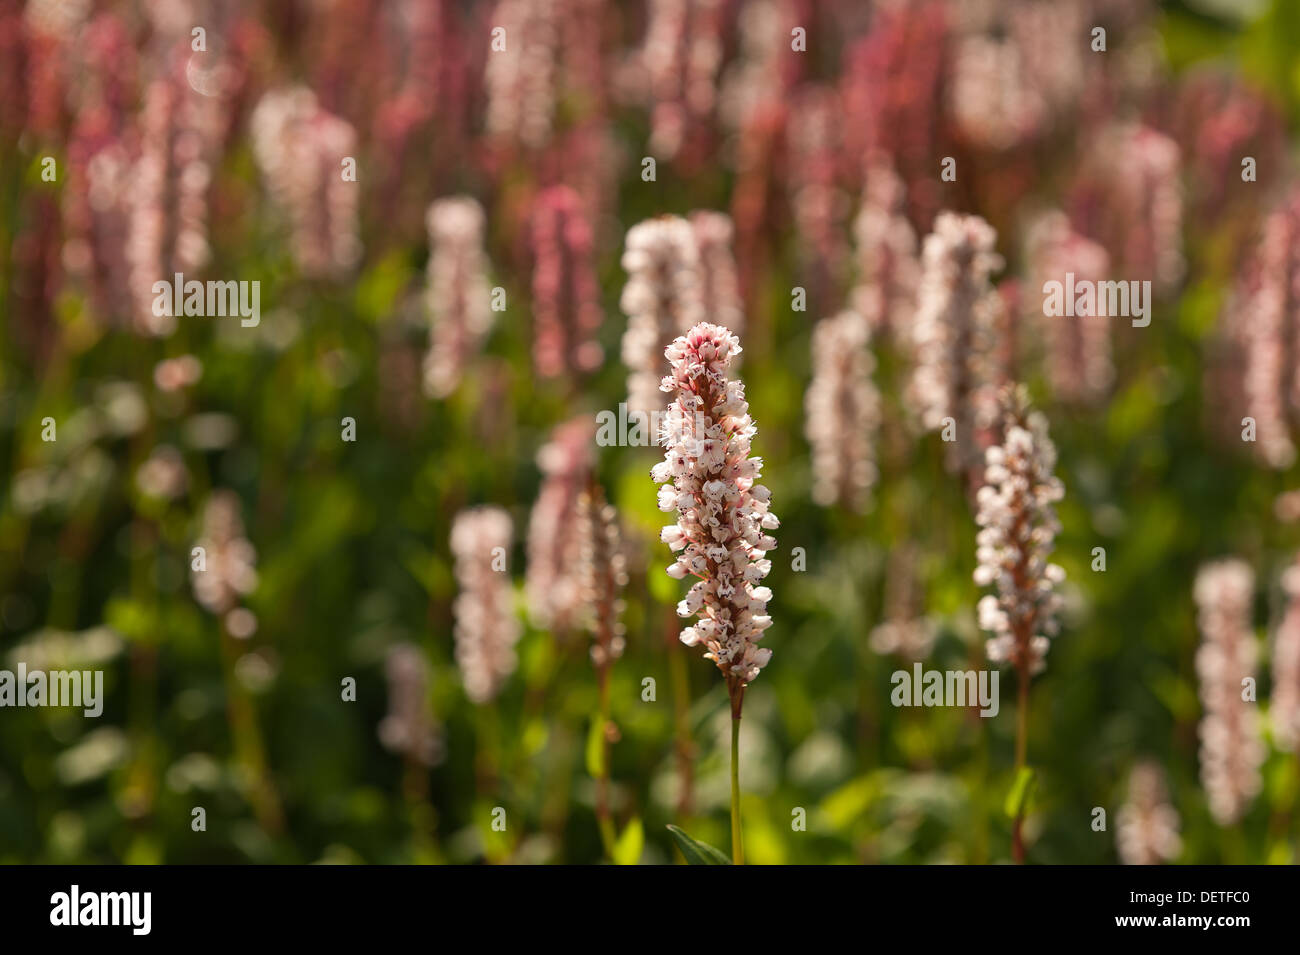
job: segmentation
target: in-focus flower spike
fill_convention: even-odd
[[[948,469],[956,474],[978,461],[977,433],[992,426],[997,416],[996,392],[995,329],[1000,303],[990,277],[1003,263],[995,250],[996,232],[982,218],[945,212],[936,218],[933,232],[924,240],[922,270],[914,328],[915,367],[910,385],[911,399],[916,403],[923,427],[932,430],[944,429],[950,417],[954,440],[945,441]]]
[[[1037,308],[1041,300],[1034,294],[1029,296],[1029,302],[1043,324],[1047,346],[1049,378],[1056,394],[1067,402],[1096,403],[1105,398],[1114,377],[1111,353],[1110,326],[1113,319],[1104,315],[1046,316]],[[1067,273],[1074,273],[1074,288],[1090,282],[1095,287],[1106,278],[1110,260],[1104,248],[1074,231],[1064,213],[1054,211],[1044,215],[1029,228],[1027,239],[1027,256],[1032,277],[1028,287],[1036,292],[1048,282],[1056,282],[1067,288]]]
[[[689,219],[697,242],[700,274],[700,293],[702,314],[717,324],[726,327],[738,336],[744,333],[744,313],[735,258],[733,250],[734,227],[730,217],[724,213],[704,210],[691,212]]]
[[[1254,574],[1243,560],[1231,558],[1204,565],[1197,574],[1194,591],[1202,640],[1195,659],[1204,714],[1199,727],[1201,778],[1213,817],[1223,826],[1239,821],[1261,788],[1260,766],[1266,753],[1260,739],[1256,703],[1242,700],[1242,679],[1256,677],[1256,643],[1251,625]]]
[[[510,581],[505,569],[512,532],[512,521],[505,510],[494,505],[460,511],[453,524],[450,541],[459,593],[454,602],[456,658],[468,698],[475,703],[486,703],[495,698],[516,665],[515,645],[520,635],[520,626],[513,612]]]
[[[343,158],[355,154],[356,136],[351,124],[321,108],[314,93],[304,86],[267,92],[255,107],[250,122],[254,153],[273,198],[288,217],[294,261],[305,276],[313,278],[338,278],[347,274],[360,260],[362,248],[358,234],[359,191],[357,182],[344,180],[341,173]]]
[[[704,317],[699,255],[694,231],[687,220],[679,217],[662,217],[640,223],[628,230],[622,264],[629,277],[621,295],[621,307],[628,316],[628,324],[622,342],[622,359],[629,369],[628,388],[628,407],[630,412],[648,414],[663,408],[659,386],[667,367],[664,361],[664,348],[677,336],[687,331]]]
[[[431,250],[427,269],[428,307],[431,323],[431,346],[424,364],[425,390],[430,397],[441,399],[451,394],[459,384],[465,366],[479,351],[493,323],[484,244],[485,215],[480,204],[470,197],[453,197],[437,200],[430,205],[426,218]]]
[[[662,389],[674,395],[664,428],[665,459],[651,471],[655,482],[669,485],[659,491],[660,510],[677,513],[677,522],[664,527],[660,537],[678,556],[667,572],[676,579],[697,578],[677,609],[679,616],[698,619],[679,635],[685,645],[703,647],[727,680],[734,718],[739,718],[744,689],[770,659],[771,650],[757,646],[772,620],[765,611],[772,592],[759,584],[772,567],[764,555],[777,545],[768,532],[779,525],[769,508],[770,491],[760,483],[762,459],[749,457],[755,427],[748,413],[743,381],[729,379],[727,373],[740,348],[739,340],[725,328],[702,322],[665,349],[672,373],[663,378]]]
[[[1287,601],[1284,616],[1275,633],[1271,667],[1272,689],[1269,710],[1275,746],[1285,752],[1295,752],[1300,745],[1300,560],[1296,560],[1283,574],[1282,585]]]
[[[1127,801],[1118,811],[1116,836],[1118,853],[1122,862],[1128,865],[1152,865],[1175,861],[1182,849],[1179,814],[1169,802],[1163,772],[1156,763],[1144,762],[1134,766],[1130,775]]]
[[[443,740],[432,715],[428,696],[430,676],[428,664],[422,651],[411,643],[399,643],[389,649],[385,667],[388,686],[389,710],[377,729],[380,741],[389,750],[400,754],[416,765],[432,766],[440,762],[444,754]]]
[[[600,365],[604,353],[595,337],[604,318],[593,260],[593,238],[577,192],[560,184],[542,191],[535,200],[531,234],[535,259],[532,285],[534,321],[534,363],[539,376],[549,378],[590,372]]]
[[[1046,419],[1041,412],[1031,411],[1024,386],[1004,387],[999,394],[1001,442],[985,450],[985,483],[977,493],[977,568],[973,576],[979,587],[994,587],[995,593],[981,597],[977,608],[980,628],[993,634],[986,646],[989,660],[1013,665],[1024,680],[1043,669],[1050,638],[1058,632],[1057,615],[1063,602],[1057,590],[1064,581],[1064,570],[1047,561],[1060,528],[1053,505],[1063,497],[1063,486],[1054,473],[1057,452],[1048,435]]]
[[[805,434],[812,448],[813,498],[821,506],[840,504],[858,511],[866,510],[878,475],[874,445],[880,422],[879,395],[871,377],[876,362],[869,348],[870,332],[865,318],[851,309],[819,322],[813,331],[812,348],[813,377],[805,399]]]
[[[536,626],[564,634],[580,623],[586,584],[575,571],[582,561],[583,541],[578,526],[580,515],[580,499],[588,483],[594,461],[593,425],[589,416],[582,416],[559,426],[538,453],[537,462],[543,476],[542,485],[530,518],[527,543],[526,594],[530,615]]]

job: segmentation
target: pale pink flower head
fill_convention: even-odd
[[[343,179],[345,157],[356,158],[357,137],[351,124],[321,108],[314,93],[304,86],[267,92],[255,107],[250,122],[254,154],[266,180],[270,194],[288,220],[292,253],[299,270],[309,278],[342,278],[360,261],[362,250],[358,232],[359,182]]]
[[[516,139],[528,149],[542,148],[551,137],[556,103],[557,48],[559,41],[556,7],[563,5],[552,0],[501,0],[494,7],[491,18],[492,27],[505,30],[505,50],[495,49],[488,52],[484,81],[487,94],[486,125],[489,135],[503,139]]]
[[[1300,356],[1300,212],[1300,190],[1292,193],[1264,220],[1262,236],[1239,293],[1231,307],[1232,326],[1245,352],[1243,388],[1247,415],[1255,419],[1257,455],[1269,466],[1280,470],[1290,466],[1297,456],[1292,427],[1300,411],[1300,375],[1296,371]]]
[[[790,197],[799,252],[817,290],[826,293],[841,278],[848,251],[844,233],[850,207],[848,196],[838,182],[843,111],[837,90],[833,87],[814,85],[799,91],[790,116],[786,134],[790,173]]]
[[[432,327],[430,348],[424,364],[426,394],[435,398],[446,398],[459,386],[464,367],[480,350],[493,323],[484,246],[485,217],[481,204],[469,197],[453,197],[434,201],[429,207],[426,218],[430,243],[427,304]]]
[[[184,494],[189,485],[189,474],[182,455],[173,445],[160,445],[151,452],[149,458],[137,469],[135,479],[136,485],[142,494],[160,500],[173,500]]]
[[[596,668],[607,668],[623,653],[625,642],[622,615],[624,604],[622,595],[628,581],[627,566],[617,510],[606,501],[602,487],[594,483],[582,494],[580,502],[580,535],[582,540],[581,571],[586,609],[592,634],[591,658]]]
[[[923,604],[922,584],[916,546],[905,543],[891,552],[886,573],[884,596],[884,620],[873,628],[869,636],[869,647],[878,654],[896,654],[910,661],[922,660],[929,656],[938,635],[933,623],[919,614]]]
[[[646,30],[644,42],[625,71],[623,85],[631,96],[639,96],[649,102],[651,127],[649,145],[654,155],[672,159],[709,132],[717,98],[718,75],[725,49],[725,5],[722,0],[650,0],[646,5]]]
[[[207,228],[209,193],[222,124],[221,105],[217,99],[196,94],[188,87],[182,71],[171,65],[145,89],[139,122],[139,154],[130,171],[126,202],[129,211],[123,252],[135,305],[136,328],[150,335],[166,336],[174,329],[176,318],[167,308],[155,315],[153,285],[158,280],[171,281],[174,273],[196,272],[207,264],[211,256]]]
[[[622,343],[622,358],[628,369],[628,409],[633,412],[647,414],[663,407],[658,386],[667,367],[664,361],[664,348],[675,338],[703,319],[703,293],[698,245],[691,225],[685,218],[667,216],[645,221],[634,226],[627,232],[622,264],[629,277],[620,299],[621,308],[629,317]]]
[[[1292,563],[1282,575],[1282,587],[1286,597],[1286,607],[1283,618],[1274,635],[1272,662],[1272,694],[1269,713],[1272,724],[1274,742],[1280,751],[1295,752],[1300,745],[1300,561]]]
[[[813,332],[812,351],[813,377],[805,398],[805,434],[812,448],[813,498],[821,507],[841,504],[859,511],[866,510],[877,475],[874,442],[880,422],[879,394],[871,378],[876,363],[869,347],[870,334],[865,317],[849,309],[818,323]]]
[[[1160,298],[1175,291],[1186,271],[1182,247],[1183,205],[1180,150],[1175,140],[1148,126],[1132,123],[1115,123],[1098,135],[1084,159],[1071,210],[1074,221],[1086,233],[1104,242],[1116,267],[1123,271],[1125,279],[1151,281],[1154,294]]]
[[[715,323],[729,328],[738,336],[744,332],[744,313],[733,247],[734,227],[731,218],[724,213],[698,209],[688,216],[696,239],[699,261],[701,310]]]
[[[593,260],[593,237],[578,193],[566,185],[549,187],[537,196],[533,209],[531,236],[535,259],[532,283],[534,323],[534,363],[539,375],[548,378],[591,372],[600,365],[604,354],[596,336],[604,318]]]
[[[1243,700],[1243,679],[1255,677],[1257,647],[1251,623],[1254,581],[1253,572],[1243,560],[1232,558],[1203,565],[1195,580],[1194,593],[1202,642],[1195,657],[1204,714],[1199,727],[1201,777],[1212,815],[1221,826],[1238,822],[1262,786],[1260,767],[1265,754],[1259,735],[1257,704]]]
[[[538,453],[537,462],[543,476],[542,485],[530,518],[527,545],[526,595],[531,618],[538,627],[566,632],[578,623],[584,599],[584,582],[575,570],[582,560],[583,539],[578,527],[581,509],[580,500],[588,483],[594,463],[593,427],[590,417],[582,416],[557,427],[549,440]]]
[[[204,608],[219,616],[225,616],[234,609],[242,597],[252,592],[257,587],[256,551],[245,535],[239,499],[233,491],[219,489],[210,496],[203,513],[202,532],[196,546],[203,547],[203,560],[201,565],[191,561],[191,578],[195,598]]]
[[[982,149],[1005,150],[1026,143],[1041,133],[1048,121],[1049,110],[1041,91],[1028,75],[1021,48],[1012,37],[996,38],[982,34],[972,34],[956,42],[950,87],[950,108],[957,127],[964,140]]]
[[[1129,782],[1128,798],[1117,814],[1117,847],[1121,861],[1128,865],[1151,865],[1174,861],[1181,854],[1180,820],[1177,811],[1169,802],[1163,772],[1157,764],[1143,761],[1133,767]]]
[[[920,271],[917,236],[907,216],[907,197],[905,184],[895,171],[889,157],[874,153],[866,162],[866,176],[861,207],[853,226],[859,282],[853,293],[853,305],[867,320],[873,329],[897,332],[908,327],[914,312]]]
[[[154,381],[157,388],[161,391],[169,393],[176,392],[196,384],[202,376],[202,364],[195,356],[187,354],[162,360],[154,368]]]
[[[702,645],[727,680],[735,716],[739,716],[743,689],[770,659],[771,650],[757,646],[772,620],[765,610],[772,592],[760,583],[772,566],[764,555],[777,545],[768,532],[780,524],[769,508],[770,491],[760,483],[762,460],[749,454],[756,429],[748,413],[743,382],[727,377],[732,361],[740,351],[739,340],[723,327],[701,322],[665,349],[671,368],[660,387],[674,396],[664,430],[665,460],[652,469],[652,478],[663,486],[658,493],[660,511],[677,513],[677,522],[664,527],[660,537],[678,556],[666,571],[675,579],[697,578],[676,610],[681,618],[698,618],[679,637],[688,646]]]
[[[1013,665],[1024,677],[1042,671],[1050,642],[1059,630],[1057,617],[1063,602],[1058,590],[1065,579],[1064,570],[1048,561],[1060,526],[1054,506],[1064,495],[1063,485],[1055,475],[1056,450],[1048,434],[1046,417],[1030,408],[1024,386],[1004,387],[999,394],[1001,440],[985,451],[984,484],[977,493],[977,568],[973,576],[977,586],[994,588],[994,593],[981,597],[977,609],[980,628],[993,634],[985,646],[989,660]]]
[[[401,643],[390,648],[385,665],[388,688],[389,710],[377,729],[380,741],[388,749],[419,765],[433,766],[443,758],[443,741],[432,715],[428,696],[430,679],[428,663],[420,649],[410,643]]]
[[[516,665],[515,645],[520,635],[519,624],[513,613],[513,598],[506,562],[513,529],[509,514],[500,507],[484,506],[459,512],[453,523],[450,541],[459,593],[454,601],[456,656],[467,696],[475,704],[493,700]]]
[[[934,230],[924,241],[917,309],[913,325],[915,365],[909,391],[925,429],[939,430],[949,424],[955,431],[954,440],[947,442],[947,464],[953,472],[964,470],[978,457],[977,433],[991,426],[997,418],[996,325],[1001,305],[990,278],[1003,262],[995,250],[996,231],[980,217],[943,212],[935,219]]]
[[[1055,392],[1067,401],[1092,405],[1104,399],[1114,379],[1110,337],[1112,317],[1095,314],[1099,311],[1095,299],[1090,314],[1079,314],[1076,308],[1063,309],[1076,314],[1045,315],[1046,283],[1057,282],[1064,295],[1071,295],[1076,288],[1094,289],[1108,276],[1109,256],[1103,247],[1074,231],[1064,213],[1053,211],[1045,214],[1031,225],[1026,241],[1031,279],[1027,306],[1045,332],[1049,376]]]

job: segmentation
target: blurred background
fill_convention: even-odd
[[[104,715],[54,708],[0,708],[0,862],[673,862],[668,823],[727,849],[729,707],[716,667],[676,641],[682,584],[665,576],[650,447],[600,446],[555,429],[627,402],[624,236],[643,219],[713,210],[729,220],[692,218],[710,282],[707,318],[735,326],[765,480],[782,521],[770,576],[773,659],[745,695],[742,778],[749,862],[991,863],[1010,860],[1015,677],[1003,671],[1001,712],[890,706],[894,670],[983,668],[971,496],[909,394],[920,246],[942,209],[984,217],[997,231],[995,378],[1024,381],[1049,423],[1065,488],[1055,559],[1066,571],[1062,628],[1032,689],[1028,750],[1038,783],[1024,827],[1030,862],[1294,862],[1298,770],[1291,721],[1300,678],[1284,575],[1300,545],[1293,450],[1300,217],[1291,194],[1293,136],[1300,113],[1300,5],[1274,2],[664,0],[0,2],[0,667],[102,669]],[[869,318],[879,405],[867,451],[880,475],[862,499],[819,493],[805,412],[817,323],[853,306]],[[1252,571],[1244,644],[1259,683],[1250,718],[1233,724],[1239,806],[1213,811],[1198,729],[1205,715],[1194,582],[1203,564],[1228,556]],[[590,472],[617,511],[628,578],[620,614],[627,650],[609,668],[610,746],[602,757],[599,683],[580,615],[562,624],[546,601],[581,572],[570,496]],[[453,519],[478,504],[503,508],[512,526],[498,601],[518,657],[486,695],[457,663]],[[1040,283],[1058,264],[1154,284],[1151,326],[1043,319]],[[154,314],[152,282],[184,278],[260,283],[260,320]],[[617,846],[603,848],[596,812],[604,767]]]

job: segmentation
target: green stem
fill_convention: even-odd
[[[1027,748],[1028,695],[1030,675],[1027,667],[1020,667],[1018,687],[1016,754],[1016,769],[1017,775],[1026,764]],[[1025,864],[1025,851],[1022,832],[1024,804],[1022,800],[1013,823],[1012,844],[1013,861],[1017,864]]]
[[[596,813],[603,846],[606,855],[612,862],[615,842],[615,833],[609,805],[610,769],[611,749],[609,731],[610,711],[609,674],[607,665],[598,668],[597,674],[599,689],[599,729],[601,736],[600,774],[597,779]]]
[[[740,714],[733,707],[731,737],[731,831],[733,863],[737,865],[744,865],[744,856],[741,823],[739,774],[739,748]]]

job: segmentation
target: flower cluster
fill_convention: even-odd
[[[649,0],[646,6],[647,20],[644,43],[625,70],[622,84],[629,98],[642,97],[649,102],[651,129],[649,145],[654,155],[674,157],[705,132],[716,105],[718,72],[724,57],[724,5],[722,0],[701,0],[695,3],[684,3],[679,0]]]
[[[194,272],[206,265],[210,257],[207,226],[208,198],[221,120],[219,101],[191,92],[179,70],[172,70],[151,82],[145,92],[140,124],[140,156],[131,166],[126,202],[129,208],[124,253],[131,289],[135,295],[135,325],[140,331],[155,335],[168,335],[174,327],[175,316],[154,314],[151,305],[153,282],[177,272]]]
[[[749,454],[756,429],[748,413],[743,382],[728,379],[727,371],[740,349],[739,340],[725,328],[703,322],[672,342],[665,352],[672,372],[663,378],[661,389],[674,395],[665,427],[665,460],[653,467],[652,478],[663,486],[658,495],[660,511],[677,513],[677,522],[664,527],[660,537],[678,556],[667,572],[675,579],[698,578],[676,609],[680,617],[699,619],[681,632],[680,640],[688,646],[702,645],[727,680],[736,714],[743,688],[769,660],[772,651],[756,645],[772,622],[765,609],[772,592],[759,584],[772,567],[764,555],[777,545],[768,532],[780,524],[769,508],[770,491],[759,483],[762,460]]]
[[[1255,704],[1243,701],[1242,679],[1255,676],[1256,645],[1250,622],[1254,577],[1249,565],[1238,559],[1224,559],[1201,567],[1193,587],[1202,641],[1195,658],[1204,713],[1199,729],[1201,776],[1213,817],[1223,826],[1237,822],[1261,787],[1260,766],[1264,757]]]
[[[879,424],[879,395],[871,379],[875,361],[869,347],[870,332],[865,318],[851,309],[818,323],[813,332],[812,349],[813,376],[805,400],[805,433],[812,448],[813,499],[823,507],[839,503],[864,511],[878,475],[873,444]]]
[[[604,353],[595,337],[604,319],[593,261],[593,238],[577,193],[567,186],[559,185],[545,190],[535,199],[531,235],[535,259],[532,284],[534,323],[534,364],[540,376],[549,378],[592,371],[600,365]]]
[[[629,317],[622,343],[622,360],[629,369],[628,388],[628,407],[632,412],[649,413],[662,407],[659,385],[664,373],[664,349],[668,343],[704,318],[698,246],[690,223],[681,217],[662,217],[640,223],[628,230],[622,264],[629,277],[621,296],[620,306]]]
[[[914,329],[915,366],[911,383],[911,397],[918,407],[923,426],[930,430],[942,428],[949,417],[955,426],[954,440],[948,443],[948,466],[953,472],[965,469],[977,452],[976,432],[991,425],[996,415],[996,377],[994,367],[994,331],[1001,304],[989,278],[1003,263],[995,250],[996,232],[982,218],[941,212],[923,246],[922,267]]]
[[[1122,862],[1129,865],[1152,865],[1175,860],[1181,852],[1180,821],[1177,811],[1169,802],[1162,770],[1155,763],[1146,762],[1135,765],[1130,775],[1128,799],[1118,812],[1116,837],[1118,852]]]
[[[524,147],[539,148],[550,138],[555,104],[556,49],[558,42],[554,0],[500,0],[493,12],[492,23],[504,31],[505,49],[494,50],[487,60],[483,81],[487,92],[486,125],[490,135],[504,138],[517,137]]]
[[[1042,317],[1048,352],[1049,375],[1054,391],[1067,402],[1095,403],[1104,398],[1113,380],[1114,372],[1111,355],[1110,328],[1112,317],[1101,315],[1083,315],[1071,317]],[[1076,283],[1105,281],[1110,258],[1102,246],[1075,232],[1065,214],[1055,210],[1044,215],[1029,229],[1026,243],[1031,275],[1028,288],[1037,291],[1048,281],[1065,283],[1067,273],[1074,273]],[[1038,305],[1038,298],[1031,296],[1031,308]]]
[[[714,323],[730,329],[737,337],[744,332],[744,314],[733,247],[734,226],[730,217],[723,213],[698,209],[688,217],[696,239],[700,267],[700,293],[702,314],[709,317]]]
[[[304,275],[313,278],[335,278],[346,274],[360,259],[362,250],[358,232],[359,192],[357,182],[344,179],[343,159],[355,155],[356,135],[350,124],[322,108],[310,88],[298,87],[267,92],[254,110],[250,123],[254,152],[274,199],[281,205],[289,219],[294,260]]]
[[[625,557],[617,512],[606,500],[599,485],[593,484],[580,498],[580,534],[582,545],[580,578],[584,589],[584,602],[590,617],[589,622],[592,632],[591,658],[597,669],[606,668],[623,653],[625,643],[622,619],[623,604],[622,593],[628,581]]]
[[[1084,217],[1097,219],[1085,232],[1103,241],[1115,263],[1139,277],[1151,281],[1158,297],[1172,292],[1182,278],[1185,267],[1182,249],[1183,208],[1180,149],[1174,140],[1151,127],[1129,123],[1115,123],[1098,137],[1092,154],[1085,159],[1083,180],[1100,207]]]
[[[380,741],[387,748],[420,765],[433,766],[442,759],[443,742],[430,712],[428,695],[429,683],[429,668],[423,653],[411,643],[399,643],[389,650],[385,667],[388,686],[389,709],[378,730]]]
[[[424,363],[426,393],[435,398],[445,398],[458,387],[465,364],[478,352],[492,325],[484,239],[485,218],[482,206],[470,197],[453,197],[434,201],[427,210],[426,220],[431,250],[427,268],[428,288],[427,304],[432,326],[431,346]]]
[[[1064,570],[1047,561],[1060,528],[1053,505],[1063,497],[1063,486],[1054,473],[1057,452],[1047,433],[1047,419],[1039,412],[1030,410],[1024,386],[1004,388],[999,394],[1002,440],[985,451],[985,483],[977,493],[977,568],[973,577],[980,587],[994,586],[996,593],[983,596],[978,605],[979,626],[994,635],[987,643],[987,657],[994,662],[1012,664],[1023,675],[1042,671],[1050,639],[1059,631],[1057,617],[1062,601],[1057,589],[1064,580]]]
[[[930,620],[922,616],[923,597],[917,548],[909,542],[891,551],[886,574],[884,597],[884,620],[872,629],[868,641],[871,649],[878,654],[895,654],[912,661],[922,660],[929,656],[937,637],[937,629]]]
[[[844,239],[845,223],[850,207],[849,199],[837,183],[841,151],[840,134],[843,112],[835,87],[816,85],[808,88],[795,103],[788,133],[790,152],[790,199],[798,245],[804,259],[804,266],[812,277],[817,291],[828,289],[841,277],[848,250]]]
[[[1247,413],[1256,420],[1258,454],[1271,468],[1287,468],[1297,456],[1290,428],[1300,410],[1300,376],[1295,372],[1300,355],[1300,319],[1297,315],[1297,301],[1300,297],[1300,192],[1296,192],[1269,214],[1263,225],[1262,238],[1251,266],[1250,285],[1235,306],[1233,319],[1246,353],[1242,387],[1245,393]]]
[[[202,563],[192,563],[192,585],[196,600],[206,609],[219,616],[228,616],[236,607],[240,598],[254,590],[257,584],[256,551],[245,535],[238,497],[232,491],[223,490],[212,493],[203,512],[202,533],[196,545],[203,548]]]
[[[486,506],[460,512],[453,523],[450,540],[459,592],[454,602],[456,655],[467,695],[472,702],[485,703],[495,698],[506,678],[514,671],[516,664],[515,646],[520,634],[520,627],[512,611],[512,594],[505,561],[513,530],[510,516],[500,507]]]
[[[853,227],[858,274],[858,284],[853,293],[853,307],[866,317],[872,328],[892,332],[907,328],[914,310],[919,273],[918,239],[906,213],[906,187],[887,156],[876,155],[868,159],[862,203]]]
[[[543,477],[543,482],[530,517],[527,544],[526,596],[531,617],[538,627],[567,631],[578,622],[577,618],[583,604],[584,583],[574,571],[581,561],[582,538],[574,532],[580,513],[580,500],[594,464],[592,423],[589,417],[582,416],[556,427],[550,440],[538,451],[537,462]]]
[[[1273,738],[1278,748],[1287,752],[1295,752],[1300,745],[1300,562],[1295,562],[1283,573],[1282,584],[1287,600],[1285,614],[1275,633],[1272,660],[1272,674],[1273,688],[1270,703],[1270,716],[1273,728]]]

